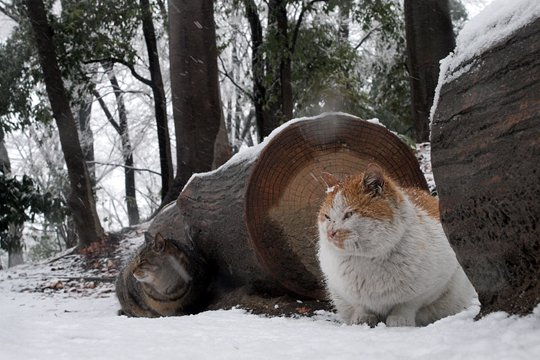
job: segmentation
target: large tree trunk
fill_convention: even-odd
[[[176,131],[177,171],[174,183],[174,191],[170,193],[164,202],[173,201],[179,193],[192,174],[209,171],[212,167],[214,159],[214,146],[221,122],[223,123],[219,91],[217,64],[217,52],[212,0],[170,0],[169,5],[171,82],[174,122]]]
[[[474,58],[446,73],[445,77],[453,80],[443,83],[432,126],[432,165],[439,195],[442,223],[446,233],[458,257],[479,295],[483,313],[498,311],[522,314],[531,312],[540,301],[540,235],[540,96],[540,18],[514,32],[511,36],[493,45]],[[455,56],[461,55],[458,48]]]
[[[267,66],[275,82],[269,95],[271,102],[267,105],[273,112],[273,116],[266,121],[264,125],[263,132],[264,136],[268,135],[277,127],[282,123],[291,119],[293,115],[293,108],[292,87],[291,80],[292,76],[291,61],[291,53],[288,29],[288,21],[286,5],[288,1],[282,0],[270,0],[268,3],[268,9],[269,35],[278,47],[278,49],[272,52],[276,57],[268,60]]]
[[[321,172],[328,171],[342,176],[361,172],[370,163],[375,161],[403,186],[415,186],[427,189],[426,181],[411,150],[399,138],[380,126],[343,114],[329,114],[324,116],[295,122],[255,149],[239,154],[215,171],[193,177],[179,196],[177,213],[167,207],[163,220],[159,215],[148,231],[155,233],[159,231],[178,240],[188,239],[193,241],[217,274],[217,282],[233,287],[249,285],[264,291],[279,289],[301,296],[320,299],[325,298],[316,252],[317,240],[316,215],[326,190],[320,177]]]
[[[79,247],[86,247],[97,241],[103,240],[105,235],[97,214],[95,203],[92,192],[92,188],[80,143],[75,122],[61,76],[57,61],[52,30],[47,21],[47,16],[43,1],[39,0],[25,0],[28,11],[44,76],[45,84],[53,113],[59,132],[60,140],[68,171],[71,188],[68,204],[75,221],[79,236]]]
[[[172,191],[173,177],[173,170],[169,131],[168,126],[167,109],[166,98],[160,65],[155,32],[150,5],[148,0],[140,0],[142,15],[143,32],[148,53],[150,74],[152,83],[151,87],[153,92],[155,113],[158,135],[158,140],[160,155],[160,161],[162,185],[161,196],[162,200],[166,197],[168,192]]]
[[[448,0],[405,0],[404,4],[409,75],[412,95],[412,113],[415,130],[415,138],[417,142],[424,142],[429,141],[429,117],[439,73],[439,61],[450,53],[455,46],[455,42],[449,8]]]
[[[253,88],[253,98],[258,138],[259,143],[263,141],[265,124],[270,121],[271,115],[265,107],[266,101],[266,87],[264,86],[265,70],[265,66],[263,48],[263,32],[261,23],[254,0],[243,0],[246,14],[251,30],[251,58],[252,66]]]

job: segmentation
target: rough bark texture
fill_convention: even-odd
[[[178,198],[179,215],[171,211],[161,223],[172,237],[186,237],[195,243],[214,270],[221,283],[231,287],[249,285],[257,289],[273,293],[286,292],[305,297],[321,299],[325,297],[316,255],[317,234],[316,229],[316,216],[326,188],[320,178],[321,172],[328,171],[342,176],[361,172],[370,162],[376,162],[404,186],[428,187],[412,152],[400,139],[382,127],[342,114],[329,114],[316,118],[297,122],[287,127],[264,146],[258,155],[235,157],[218,170],[192,178]]]
[[[0,127],[0,170],[3,174],[7,174],[11,173],[11,166],[9,157],[4,141],[4,132],[1,126]]]
[[[540,236],[540,167],[540,47],[540,18],[467,63],[472,67],[457,79],[443,85],[432,127],[432,166],[440,198],[440,206],[443,226],[458,257],[479,295],[483,313],[501,310],[521,314],[531,312],[540,301]]]
[[[251,34],[251,56],[253,79],[253,98],[256,122],[258,133],[258,142],[261,143],[265,135],[263,129],[270,116],[269,111],[265,108],[266,100],[266,88],[264,85],[265,69],[264,55],[262,46],[263,44],[263,32],[261,22],[258,13],[256,3],[252,0],[243,0],[247,19],[250,26]]]
[[[95,168],[94,143],[94,136],[90,124],[93,100],[93,95],[87,94],[82,100],[77,112],[77,117],[81,139],[81,146],[87,166],[94,194],[95,192],[96,179]]]
[[[292,77],[291,60],[291,54],[289,36],[287,10],[287,0],[271,0],[268,2],[269,22],[269,35],[279,48],[273,53],[277,56],[275,59],[268,61],[267,65],[275,83],[271,88],[269,96],[271,100],[269,104],[273,116],[265,122],[263,130],[264,136],[268,135],[282,123],[292,118],[293,114],[293,107],[292,86],[291,81]]]
[[[412,97],[412,113],[414,122],[416,142],[429,142],[429,115],[434,96],[435,89],[437,85],[439,70],[439,61],[450,53],[455,46],[455,42],[449,8],[448,0],[404,0],[408,62]]]
[[[212,0],[170,0],[169,5],[171,84],[174,120],[176,132],[177,156],[177,171],[174,183],[175,193],[178,194],[193,173],[199,173],[211,170],[214,156],[214,146],[219,129],[222,115],[219,91],[217,61],[217,52]],[[164,203],[176,199],[166,197]]]
[[[172,158],[168,125],[166,97],[164,88],[157,47],[157,43],[150,5],[148,0],[140,0],[144,36],[149,59],[149,64],[151,80],[151,86],[154,98],[154,105],[158,136],[158,140],[160,156],[160,162],[162,185],[161,198],[165,198],[168,192],[172,189],[173,179],[173,171]],[[161,3],[159,8],[163,11],[163,4]]]
[[[215,169],[222,165],[231,158],[232,154],[232,147],[228,137],[228,131],[225,123],[225,119],[222,112],[221,114],[220,125],[219,129],[214,145],[214,153],[212,165],[212,169]]]
[[[27,0],[26,4],[31,23],[46,87],[52,110],[59,132],[60,140],[68,171],[71,188],[68,204],[75,221],[79,236],[79,246],[85,247],[104,238],[104,232],[97,215],[95,203],[92,193],[92,188],[80,143],[75,122],[61,76],[56,57],[52,28],[48,25],[46,11],[41,0]]]

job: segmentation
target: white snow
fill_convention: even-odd
[[[7,290],[4,280],[0,286],[0,344],[1,358],[13,360],[26,359],[56,360],[65,359],[224,359],[414,359],[532,359],[540,357],[540,310],[524,318],[510,317],[503,313],[494,313],[478,321],[473,321],[474,308],[450,318],[444,319],[424,328],[388,328],[381,324],[373,329],[363,326],[348,326],[340,324],[332,313],[322,312],[313,318],[271,318],[253,315],[238,309],[203,312],[197,315],[154,319],[129,318],[115,315],[118,305],[112,294],[104,297],[70,297],[58,294],[15,293]]]
[[[424,175],[430,191],[432,194],[436,190],[436,186],[432,170],[431,159],[431,142],[427,142],[423,143],[416,143],[416,150],[415,154],[419,164],[420,169]]]
[[[434,101],[430,113],[430,117],[432,121],[437,106],[440,92],[443,85],[457,78],[469,70],[473,63],[467,64],[468,61],[481,54],[495,44],[501,42],[517,30],[529,23],[540,17],[540,1],[536,0],[496,0],[486,7],[483,11],[466,23],[456,39],[456,48],[445,59],[441,60],[438,84],[435,92]]]
[[[136,359],[296,359],[316,360],[321,359],[430,359],[540,359],[540,305],[532,315],[524,317],[509,316],[504,313],[495,313],[474,322],[478,305],[452,317],[446,318],[423,328],[389,328],[382,324],[373,329],[363,325],[349,326],[341,324],[334,313],[321,311],[313,317],[286,318],[257,316],[240,309],[209,311],[189,316],[151,319],[116,316],[119,305],[114,294],[114,284],[110,282],[91,282],[86,277],[109,277],[117,273],[104,259],[93,269],[83,268],[80,256],[67,253],[42,263],[24,265],[0,271],[0,359],[13,360],[39,359],[43,360]],[[143,242],[142,229],[138,229],[127,239],[123,240],[113,257],[125,259]],[[69,279],[78,276],[86,279],[78,281]]]

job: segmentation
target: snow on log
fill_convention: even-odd
[[[318,299],[325,298],[321,275],[316,257],[317,235],[316,219],[319,207],[326,190],[319,175],[324,171],[343,176],[360,172],[370,163],[376,162],[402,185],[428,188],[411,149],[396,136],[381,126],[346,114],[334,113],[311,118],[296,119],[275,130],[263,143],[239,153],[217,170],[193,176],[181,193],[177,201],[187,234],[215,267],[219,275],[233,287],[249,284],[264,289],[282,289],[300,296]]]
[[[540,73],[540,3],[536,0],[518,0],[513,2],[497,1],[466,25],[458,37],[456,50],[441,63],[441,72],[437,94],[432,113],[432,165],[439,196],[443,227],[462,265],[479,294],[483,313],[501,310],[521,314],[531,312],[540,301],[540,236]]]

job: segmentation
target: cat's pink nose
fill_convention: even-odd
[[[333,238],[337,233],[337,231],[331,230],[329,231],[328,232],[328,237]]]

